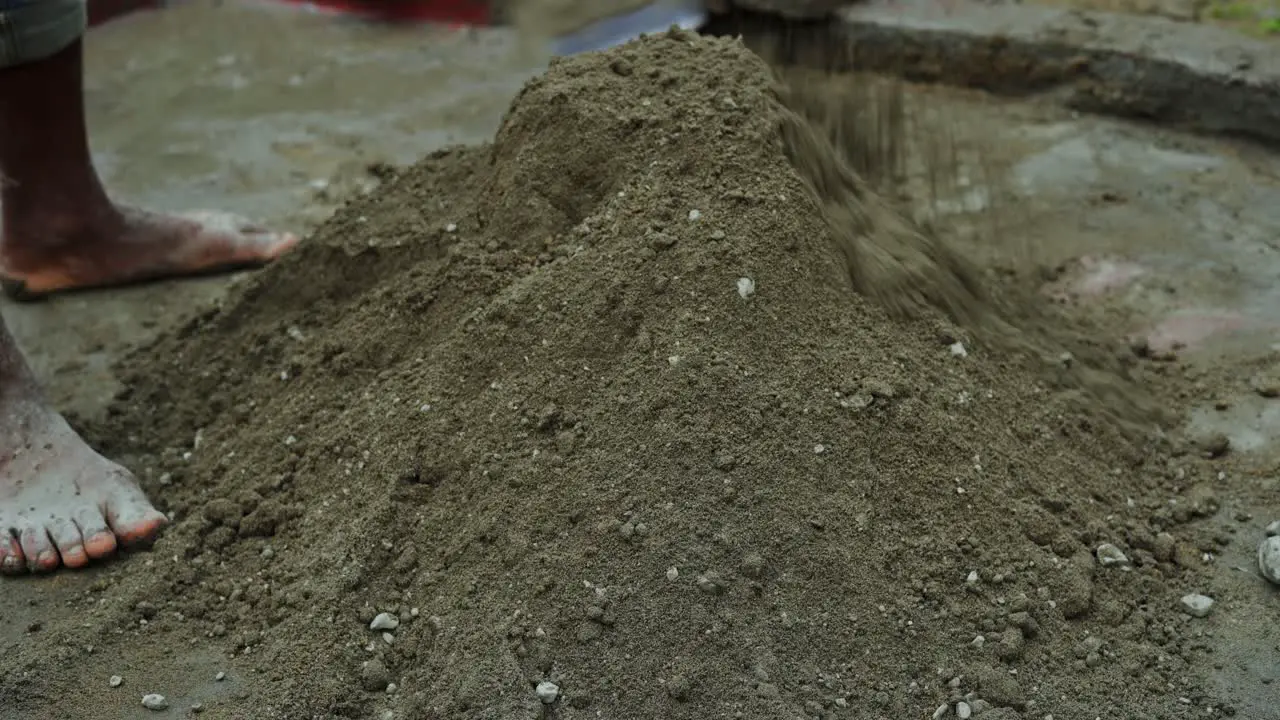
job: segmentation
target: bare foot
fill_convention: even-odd
[[[262,265],[275,259],[299,242],[295,234],[270,231],[234,214],[204,211],[175,215],[163,215],[130,208],[117,208],[85,225],[68,227],[43,215],[30,224],[10,222],[0,245],[0,271],[9,281],[21,283],[20,292],[29,297],[73,290],[132,283],[168,277],[199,274]]]
[[[149,503],[129,472],[95,452],[70,428],[62,417],[39,404],[18,402],[7,407],[0,398],[0,403],[0,496],[0,573],[48,572],[63,566],[76,569],[114,552],[118,546],[153,539],[167,519]]]

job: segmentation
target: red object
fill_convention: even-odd
[[[113,19],[140,10],[156,9],[164,5],[163,0],[88,0],[88,18],[90,27],[96,26]]]
[[[365,16],[372,19],[390,22],[425,22],[467,25],[487,25],[492,22],[490,3],[485,0],[280,0],[292,4],[311,5],[327,11]]]

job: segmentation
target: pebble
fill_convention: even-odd
[[[215,676],[215,681],[221,681],[225,680],[226,676],[226,672],[219,671]]]
[[[123,683],[123,679],[120,675],[114,675],[109,678],[109,685],[113,688],[118,687]]]
[[[1260,572],[1265,579],[1274,584],[1280,585],[1280,535],[1272,535],[1261,542],[1258,549],[1257,559]]]
[[[737,281],[737,291],[741,298],[745,299],[751,297],[755,292],[756,286],[754,280],[748,277],[740,277]]]
[[[936,708],[932,715],[932,720],[939,720],[947,714],[950,708],[949,705],[944,703]]]
[[[667,580],[672,582],[676,581],[679,577],[679,572],[677,568],[673,566],[669,568],[666,572],[666,576]]]
[[[1208,616],[1210,613],[1214,604],[1214,600],[1204,595],[1196,593],[1192,593],[1183,596],[1180,601],[1183,611],[1192,617],[1201,618]]]
[[[972,716],[973,712],[972,708],[967,702],[961,701],[956,704],[955,709],[957,717],[961,720],[967,720]]]
[[[160,711],[168,708],[169,704],[165,696],[153,693],[143,696],[141,703],[144,708],[154,711]]]
[[[968,352],[962,342],[956,342],[949,346],[949,350],[952,355],[958,357],[968,357]]]
[[[1099,563],[1104,567],[1117,565],[1122,566],[1129,564],[1129,558],[1116,546],[1109,543],[1105,543],[1098,546],[1096,550],[1096,556]]]
[[[384,612],[377,615],[370,623],[370,629],[375,631],[384,630],[394,630],[399,627],[400,621],[396,616],[390,613]]]
[[[544,704],[548,705],[556,702],[559,695],[560,689],[558,685],[549,681],[542,681],[536,686],[535,693],[539,700]]]

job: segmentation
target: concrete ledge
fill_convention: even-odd
[[[900,75],[906,79],[978,88],[1005,95],[1056,94],[1064,105],[1079,110],[1147,120],[1196,131],[1237,136],[1280,147],[1280,44],[1252,39],[1218,28],[1163,19],[1021,6],[992,7],[967,0],[878,0],[841,9],[832,21],[792,22],[741,12],[713,20],[709,32],[742,33],[750,42],[767,43],[783,53],[784,61],[841,70],[870,70]]]

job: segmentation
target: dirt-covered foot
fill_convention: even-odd
[[[10,221],[0,246],[0,272],[19,296],[36,297],[58,292],[132,283],[170,277],[200,274],[261,265],[276,259],[300,240],[292,233],[274,232],[233,214],[205,211],[174,215],[163,215],[130,208],[113,209],[101,217],[68,221],[43,215],[34,216],[30,222]]]
[[[150,504],[128,471],[98,454],[79,437],[59,414],[31,405],[0,414],[6,427],[0,428],[0,573],[49,572],[62,566],[76,568],[113,553],[119,547],[153,539],[167,519]]]

